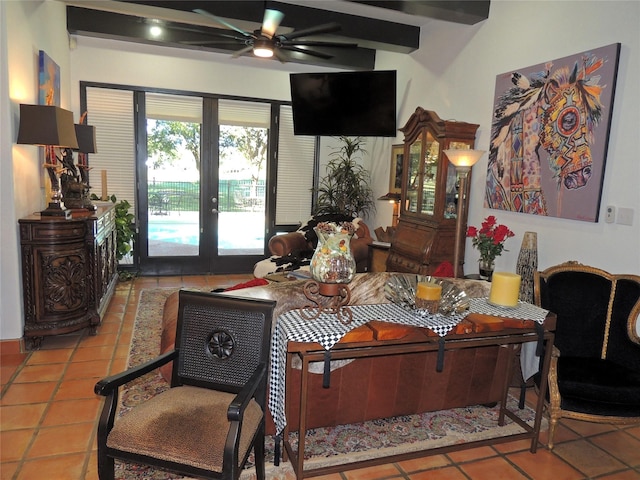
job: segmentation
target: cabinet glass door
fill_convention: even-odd
[[[420,162],[422,154],[422,141],[418,139],[409,146],[408,156],[407,171],[406,203],[405,207],[407,211],[414,212],[418,212],[418,198],[420,182]]]
[[[435,210],[436,190],[436,184],[438,172],[439,150],[439,143],[433,137],[429,131],[427,137],[423,167],[422,197],[420,213],[434,215]]]

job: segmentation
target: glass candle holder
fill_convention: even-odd
[[[312,278],[320,283],[350,283],[355,275],[356,269],[356,264],[350,249],[350,243],[353,233],[351,232],[345,233],[333,232],[330,228],[339,228],[334,226],[323,229],[317,227],[314,229],[318,237],[318,244],[312,258],[310,268]]]

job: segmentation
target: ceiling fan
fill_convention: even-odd
[[[231,56],[235,58],[250,52],[259,57],[269,58],[275,55],[283,64],[287,59],[282,50],[300,53],[324,59],[329,59],[334,56],[321,51],[306,48],[309,47],[357,48],[357,44],[337,42],[309,40],[297,40],[303,37],[328,33],[340,30],[340,25],[334,22],[298,30],[294,30],[288,33],[277,34],[277,30],[284,16],[281,11],[270,9],[265,9],[263,22],[261,28],[251,32],[240,29],[223,19],[201,9],[195,9],[194,12],[210,18],[241,35],[217,34],[222,39],[218,40],[207,40],[187,43],[193,43],[213,45],[238,45],[243,47]]]

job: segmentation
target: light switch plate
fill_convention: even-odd
[[[634,210],[631,208],[619,208],[618,210],[617,223],[623,225],[627,225],[631,226],[633,223]]]
[[[605,221],[607,223],[614,223],[615,219],[615,206],[607,206],[606,208]]]

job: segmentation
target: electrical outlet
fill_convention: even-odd
[[[607,206],[606,209],[605,222],[608,223],[614,223],[615,219],[615,210],[616,210],[615,206]]]
[[[631,208],[620,208],[618,211],[617,222],[618,224],[631,226],[633,223],[634,210]]]

